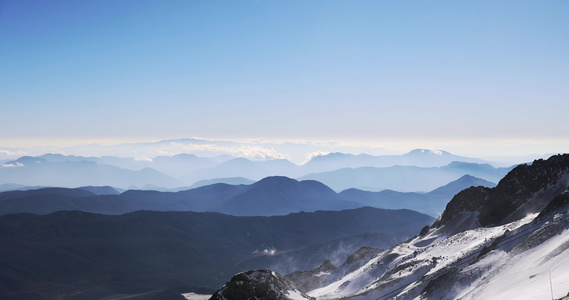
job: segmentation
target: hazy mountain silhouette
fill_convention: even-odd
[[[410,209],[437,217],[444,211],[445,207],[455,194],[464,189],[474,186],[494,187],[496,184],[485,180],[468,175],[463,175],[465,176],[427,193],[403,192],[388,190],[377,192],[364,191],[356,189],[349,189],[342,191],[339,195],[347,199],[358,202],[364,205],[381,208],[394,209]]]
[[[334,171],[311,174],[298,178],[301,180],[316,180],[325,184],[336,191],[342,191],[346,189],[353,188],[370,191],[393,190],[404,192],[420,192],[429,191],[456,180],[465,175],[470,175],[484,179],[493,182],[497,182],[513,167],[507,168],[495,168],[487,164],[482,164],[458,162],[454,162],[442,167],[433,167],[427,168],[411,166],[397,166],[381,168],[369,167],[365,167],[352,169],[348,168]]]
[[[172,177],[181,177],[197,170],[209,168],[213,167],[232,158],[228,156],[220,156],[212,158],[201,157],[191,154],[181,154],[170,156],[159,156],[152,158],[140,159],[129,157],[103,156],[101,157],[88,157],[57,154],[45,154],[37,157],[50,162],[75,162],[88,161],[106,165],[110,165],[124,169],[137,171],[146,168],[151,168]]]
[[[117,195],[125,191],[123,190],[108,186],[85,186],[83,187],[79,187],[79,189],[85,190],[90,192],[96,195]]]
[[[364,154],[357,155],[338,153],[316,156],[303,165],[296,165],[285,159],[255,161],[244,158],[232,158],[227,155],[212,157],[199,157],[193,154],[180,154],[172,156],[159,156],[152,158],[141,158],[106,156],[100,157],[89,157],[55,154],[46,154],[36,157],[22,157],[17,160],[4,162],[0,167],[0,182],[11,183],[27,186],[63,186],[67,187],[86,186],[102,186],[107,185],[122,188],[176,191],[218,182],[233,184],[248,184],[252,182],[229,180],[219,180],[225,178],[245,178],[255,181],[271,176],[284,176],[303,179],[316,179],[314,174],[348,168],[357,168],[368,167],[381,168],[399,166],[440,167],[453,161],[470,162],[483,162],[479,159],[457,156],[444,151],[417,149],[403,155],[393,155],[375,156]],[[487,178],[479,174],[468,171],[445,177],[429,185],[427,189],[404,189],[394,185],[361,184],[351,185],[339,185],[341,188],[331,182],[323,181],[337,191],[349,188],[357,188],[376,191],[386,189],[405,191],[426,191],[456,179],[465,174],[469,174],[492,181],[496,178]],[[468,168],[464,165],[453,167],[466,169]],[[400,176],[394,169],[394,177]]]
[[[245,185],[249,185],[254,183],[254,181],[246,178],[240,177],[231,177],[229,178],[217,178],[205,180],[201,180],[193,184],[190,188],[191,189],[209,185],[219,183],[223,183],[233,185],[239,185],[243,184]]]
[[[50,186],[67,187],[90,186],[114,186],[122,188],[127,188],[131,186],[143,186],[147,184],[152,184],[158,186],[172,187],[179,186],[180,182],[153,169],[147,168],[137,171],[128,170],[109,165],[99,164],[95,162],[86,160],[77,160],[49,161],[40,157],[22,157],[6,164],[14,166],[12,167],[0,167],[0,182],[11,183],[32,186]]]
[[[47,188],[30,191],[0,193],[0,214],[27,212],[31,213],[44,214],[64,210],[77,210],[96,213],[109,214],[119,214],[142,210],[167,211],[213,211],[236,215],[256,216],[261,215],[283,215],[293,212],[323,210],[338,210],[365,206],[343,198],[321,183],[310,181],[301,182],[285,177],[269,177],[250,185],[230,185],[220,183],[180,192],[167,192],[136,190],[130,190],[118,195],[116,190],[108,187],[86,187],[75,189],[55,188]]]
[[[11,191],[22,190],[26,190],[35,189],[46,188],[43,186],[29,186],[18,184],[8,183],[4,183],[6,184],[0,184],[0,192]]]
[[[286,177],[279,176],[275,177],[267,177],[251,185],[247,191],[230,199],[225,203],[220,211],[227,214],[244,216],[251,215],[283,215],[292,212],[304,211],[311,212],[317,210],[339,210],[343,209],[361,207],[362,205],[356,202],[348,201],[341,197],[328,187],[317,181],[298,181]]]
[[[242,177],[254,180],[259,180],[266,177],[273,176],[279,176],[296,177],[301,174],[300,167],[285,159],[278,159],[262,161],[254,161],[244,158],[236,158],[227,161],[219,165],[212,168],[195,171],[190,175],[180,178],[185,182],[196,182],[205,179],[225,178],[236,177]]]
[[[480,185],[490,187],[495,184],[470,176],[466,176],[428,193],[406,193],[389,190],[378,192],[372,192],[355,189],[348,189],[338,194],[322,183],[310,180],[300,181],[280,176],[266,178],[250,185],[231,185],[219,183],[179,192],[164,192],[144,190],[129,190],[120,194],[115,187],[84,187],[76,189],[46,188],[30,191],[0,193],[0,214],[19,213],[25,212],[43,214],[64,210],[77,210],[105,214],[121,214],[139,210],[172,211],[220,212],[233,215],[251,216],[282,215],[294,212],[324,210],[339,210],[367,206],[394,209],[406,208],[437,216],[455,193],[467,187]]]
[[[468,162],[473,163],[488,163],[478,158],[472,158],[455,155],[445,151],[421,149],[416,149],[402,155],[386,155],[376,156],[365,154],[361,154],[357,155],[340,153],[331,153],[324,155],[315,156],[303,166],[304,174],[325,172],[345,168],[376,167],[408,166],[427,167],[440,167],[448,164],[454,161]]]
[[[80,156],[68,155],[49,153],[39,156],[37,157],[49,162],[54,162],[59,163],[68,161],[75,162],[87,161],[99,163],[100,162],[100,158],[94,157],[88,157]]]

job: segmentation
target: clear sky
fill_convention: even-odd
[[[499,155],[512,151],[533,153],[537,151],[569,152],[569,1],[158,1],[120,0],[78,1],[0,0],[0,147],[11,147],[83,143],[91,141],[144,141],[190,137],[237,140],[249,139],[333,141],[371,145],[393,149],[431,147]]]

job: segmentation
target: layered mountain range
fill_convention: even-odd
[[[278,292],[282,299],[502,299],[525,298],[529,299],[562,298],[569,293],[569,262],[566,257],[569,249],[569,154],[553,156],[546,160],[537,160],[530,164],[517,166],[502,179],[495,188],[472,187],[459,192],[447,205],[443,213],[431,226],[423,228],[417,236],[386,250],[361,249],[339,266],[326,262],[314,270],[282,276],[267,270],[259,270],[267,280],[245,280],[243,285],[235,285],[230,281],[213,295],[212,299],[232,299],[233,292],[244,286],[253,291],[262,291],[261,287],[274,276],[281,281]],[[260,292],[255,297],[263,297]]]
[[[303,165],[296,165],[285,159],[254,161],[244,158],[233,158],[229,156],[222,156],[210,158],[186,154],[171,156],[161,156],[146,160],[110,156],[96,157],[66,156],[59,154],[47,154],[35,157],[25,156],[18,159],[5,161],[0,164],[0,183],[23,186],[69,187],[92,186],[112,186],[124,189],[140,189],[170,191],[185,190],[213,183],[246,184],[271,176],[285,176],[301,180],[310,179],[322,182],[338,192],[348,188],[357,188],[372,191],[379,191],[389,189],[405,192],[424,192],[432,190],[467,174],[481,178],[495,183],[512,168],[495,168],[482,160],[458,156],[443,151],[415,150],[403,155],[374,156],[363,154],[357,155],[334,153],[315,157]],[[4,190],[11,189],[8,185]]]
[[[485,289],[498,287],[489,278],[505,281],[519,273],[532,280],[526,286],[542,285],[547,267],[552,273],[551,285],[562,291],[569,291],[559,279],[566,275],[562,258],[569,243],[566,232],[569,176],[568,156],[560,155],[509,168],[496,168],[484,161],[456,156],[444,151],[416,150],[404,155],[377,156],[334,153],[318,156],[300,167],[285,160],[254,161],[226,156],[204,158],[193,155],[164,156],[148,160],[113,157],[86,157],[51,154],[1,162],[0,175],[0,198],[0,297],[13,299],[97,299],[101,298],[160,299],[180,298],[181,292],[211,293],[226,282],[212,297],[216,299],[239,299],[246,297],[289,299],[317,298],[322,299],[354,298],[369,299],[462,298],[466,299],[493,298]],[[515,266],[518,261],[536,271],[530,274]],[[514,294],[496,290],[502,297],[511,298]]]
[[[373,192],[351,189],[337,193],[322,183],[312,180],[299,181],[283,176],[268,177],[249,185],[233,185],[218,183],[178,192],[169,192],[130,190],[120,193],[116,188],[87,186],[73,189],[65,188],[42,188],[19,191],[0,192],[0,214],[21,213],[45,214],[65,210],[77,210],[87,212],[106,214],[122,214],[139,210],[174,211],[217,212],[240,216],[260,216],[283,215],[302,211],[311,212],[318,210],[341,210],[367,206],[394,209],[409,209],[435,216],[439,215],[448,201],[459,191],[471,186],[493,187],[493,183],[467,175],[427,193],[406,193],[391,191]]]

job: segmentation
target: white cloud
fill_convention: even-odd
[[[15,167],[21,167],[25,166],[21,163],[17,162],[14,164],[3,164],[2,167],[8,167],[6,168]]]
[[[174,155],[182,153],[188,153],[205,152],[211,155],[216,155],[227,154],[236,157],[242,157],[254,160],[286,159],[288,157],[272,148],[244,144],[233,146],[223,146],[215,144],[186,144],[174,142],[162,146],[156,150],[156,154],[161,155]]]
[[[328,151],[316,151],[314,152],[308,153],[308,154],[305,161],[301,164],[304,164],[308,162],[314,158],[318,156],[322,156],[332,153]]]
[[[17,150],[19,151],[12,151],[5,149],[0,149],[0,156],[12,157],[19,156],[23,156],[27,155],[27,153],[23,151]]]
[[[267,248],[261,251],[260,250],[256,250],[252,253],[254,254],[258,254],[268,256],[273,256],[275,255],[277,251],[276,248],[272,247],[268,248]]]
[[[148,157],[137,157],[133,159],[136,161],[147,162],[153,162],[153,159]]]
[[[259,160],[282,159],[286,159],[286,156],[284,154],[280,153],[274,149],[260,147],[254,146],[243,146],[242,148],[238,148],[233,152],[233,156],[249,158],[250,159]]]

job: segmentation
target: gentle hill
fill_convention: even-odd
[[[228,178],[218,178],[205,180],[201,180],[193,184],[190,188],[191,189],[197,188],[200,187],[219,183],[223,183],[233,185],[249,185],[254,183],[254,181],[243,177],[232,177]]]
[[[46,187],[38,186],[29,186],[18,184],[6,183],[4,184],[0,184],[0,192],[13,191],[19,190],[21,191],[25,190],[36,189],[44,188]]]
[[[279,176],[296,177],[301,175],[299,167],[288,160],[282,159],[277,159],[262,161],[254,161],[244,158],[235,158],[224,162],[214,167],[196,171],[189,175],[180,178],[185,182],[189,182],[194,183],[201,180],[208,179],[221,178],[242,177],[254,180],[259,180],[266,177],[275,176]]]
[[[298,181],[285,177],[278,176],[274,177],[268,177],[251,185],[247,191],[228,200],[222,207],[221,212],[233,215],[283,215],[293,212],[304,211],[311,212],[317,210],[339,210],[343,209],[361,207],[361,204],[346,200],[339,196],[332,190],[320,182],[314,181]]]
[[[117,195],[123,192],[124,192],[124,190],[115,188],[110,186],[86,186],[82,187],[79,187],[79,189],[85,190],[90,192],[96,195]]]

